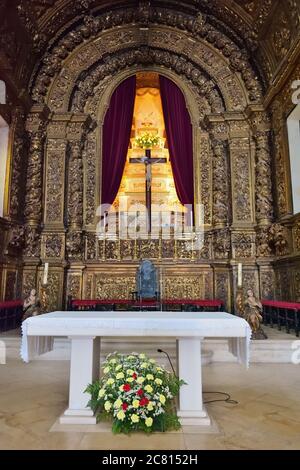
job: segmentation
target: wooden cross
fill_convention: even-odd
[[[146,199],[147,221],[147,232],[151,234],[151,192],[152,176],[151,165],[158,163],[166,163],[168,159],[164,158],[151,158],[151,150],[146,148],[145,156],[137,158],[130,158],[130,163],[141,163],[145,164],[145,191]]]

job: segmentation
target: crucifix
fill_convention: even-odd
[[[164,158],[151,158],[151,150],[146,148],[145,152],[145,156],[137,158],[130,158],[130,163],[143,163],[145,166],[145,194],[146,198],[147,222],[147,232],[151,234],[151,190],[152,176],[151,165],[158,163],[166,163],[168,159]]]

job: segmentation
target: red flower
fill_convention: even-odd
[[[124,411],[126,411],[128,407],[128,404],[124,402],[122,405],[123,412]]]
[[[141,399],[139,403],[140,403],[140,406],[147,406],[149,402],[149,400],[145,397]]]
[[[144,393],[142,389],[140,389],[137,391],[137,395],[141,397]]]
[[[127,383],[123,385],[123,389],[125,392],[129,392],[131,389],[131,388],[130,384]]]
[[[132,377],[135,381],[137,378],[137,374],[135,373],[133,373]]]

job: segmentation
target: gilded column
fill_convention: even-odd
[[[25,207],[24,212],[26,223],[25,257],[34,258],[38,258],[40,254],[40,227],[42,219],[42,204],[43,182],[43,164],[44,152],[45,128],[49,112],[49,110],[46,106],[34,105],[27,119],[26,125],[26,129],[30,136],[26,186]]]
[[[83,228],[84,171],[83,158],[87,158],[85,148],[87,132],[91,129],[92,120],[87,115],[74,115],[70,121],[67,128],[68,148],[68,180],[67,211],[66,215],[67,223],[66,246],[67,259],[70,264],[67,276],[67,295],[71,295],[74,297],[81,297],[83,281],[83,272],[84,268],[83,261],[84,251]]]
[[[272,104],[272,119],[274,154],[276,172],[275,173],[276,203],[277,215],[279,219],[288,214],[292,214],[292,203],[290,191],[290,182],[288,176],[287,162],[289,162],[289,158],[288,139],[286,125],[286,120],[284,116],[284,109],[283,104],[278,97]]]
[[[256,218],[259,225],[265,225],[270,223],[273,218],[273,203],[272,188],[271,173],[272,175],[271,166],[271,162],[269,138],[269,132],[258,131],[254,133],[254,137],[256,144],[256,182],[255,186],[256,210]]]
[[[256,217],[257,225],[262,226],[269,225],[272,221],[274,216],[273,209],[272,176],[271,158],[270,137],[270,122],[267,114],[262,107],[254,106],[248,108],[248,113],[250,120],[250,124],[255,144],[255,197]]]
[[[11,172],[9,194],[9,209],[8,211],[10,219],[20,221],[24,207],[24,194],[26,181],[22,177],[25,171],[27,143],[27,138],[24,123],[24,112],[21,107],[17,107],[12,114],[11,131],[10,133],[13,138],[12,153]]]
[[[211,140],[213,152],[213,223],[214,227],[219,228],[225,227],[228,224],[230,207],[229,186],[228,161],[227,150],[227,142],[223,140],[215,138]]]
[[[31,288],[38,288],[39,280],[37,277],[38,267],[40,260],[42,211],[43,203],[43,178],[44,156],[44,148],[47,120],[48,120],[49,110],[45,105],[34,105],[31,110],[26,122],[26,127],[29,137],[29,142],[27,172],[25,202],[25,208],[24,212],[25,218],[25,235],[24,258],[23,281],[22,285],[23,295],[27,295]]]
[[[68,225],[73,230],[81,230],[83,221],[83,165],[82,160],[83,142],[80,140],[71,140],[69,143],[69,173],[68,196]]]

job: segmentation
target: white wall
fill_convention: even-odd
[[[4,119],[0,115],[0,217],[3,217],[4,203],[5,179],[6,173],[7,159],[8,147],[9,131],[9,127]]]
[[[300,213],[300,104],[298,104],[294,110],[288,118],[287,122],[289,142],[290,161],[291,169],[292,188],[293,204],[293,208],[294,214]]]
[[[0,104],[6,104],[6,86],[4,81],[0,80]]]

